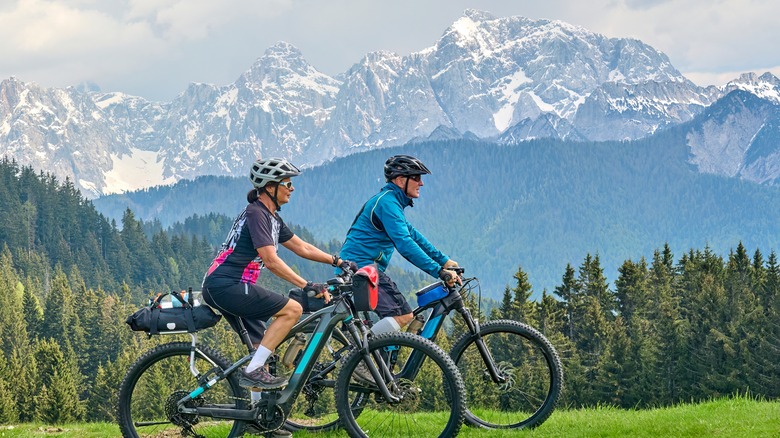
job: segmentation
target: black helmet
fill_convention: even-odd
[[[264,187],[269,183],[274,182],[280,182],[286,178],[300,175],[300,170],[290,162],[282,158],[268,158],[266,159],[260,159],[254,162],[250,170],[250,178],[255,188],[260,189]]]
[[[427,174],[431,173],[427,167],[422,162],[416,158],[408,155],[396,155],[387,159],[387,160],[384,166],[384,173],[386,181],[390,181],[398,176],[407,176]]]

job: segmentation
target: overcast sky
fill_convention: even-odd
[[[720,85],[746,71],[780,73],[780,24],[780,1],[766,0],[375,0],[0,0],[0,80],[14,76],[21,81],[36,82],[43,87],[64,87],[91,80],[105,91],[120,91],[158,101],[168,101],[183,91],[191,81],[224,85],[234,82],[268,47],[281,40],[296,45],[315,68],[330,75],[341,74],[370,51],[389,50],[404,56],[433,45],[450,25],[468,8],[483,10],[500,17],[517,15],[566,21],[609,37],[635,37],[667,54],[676,68],[699,85]]]

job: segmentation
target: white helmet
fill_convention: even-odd
[[[300,170],[295,166],[283,158],[268,158],[257,160],[252,166],[250,172],[250,179],[256,189],[261,189],[271,182],[280,182],[286,178],[297,176],[300,174]]]

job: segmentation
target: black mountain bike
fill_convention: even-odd
[[[460,316],[466,331],[453,345],[449,356],[455,361],[465,382],[468,405],[465,418],[469,425],[492,429],[509,429],[532,428],[541,425],[553,412],[563,389],[563,372],[559,356],[550,342],[537,330],[526,324],[511,320],[494,320],[481,324],[472,316],[463,299],[479,288],[478,278],[462,278],[462,284],[449,288],[440,280],[417,292],[418,302],[423,304],[414,310],[415,319],[420,322],[414,332],[434,342],[447,317],[454,309]],[[287,429],[317,431],[336,429],[339,424],[334,398],[330,393],[334,387],[331,376],[340,364],[338,350],[347,349],[350,339],[334,331],[334,354],[319,364],[319,371],[314,373],[306,385],[306,407],[297,411],[298,415],[288,417]],[[363,314],[365,326],[370,324],[370,316]],[[384,358],[392,367],[392,354]],[[455,268],[459,274],[463,274],[463,268]]]
[[[197,333],[191,333],[191,342],[174,342],[161,345],[142,355],[130,368],[120,386],[117,412],[119,425],[124,437],[158,436],[241,437],[248,428],[254,433],[270,432],[291,424],[316,424],[318,405],[335,406],[334,416],[352,437],[421,435],[448,437],[458,435],[465,411],[465,390],[459,371],[451,358],[432,342],[410,333],[391,333],[369,339],[366,328],[361,324],[355,302],[351,273],[330,280],[333,304],[309,315],[291,329],[289,342],[307,332],[309,336],[303,348],[298,349],[288,366],[283,360],[288,343],[277,350],[282,358],[268,362],[275,372],[287,371],[290,375],[289,383],[283,390],[263,392],[260,402],[251,402],[247,391],[238,384],[238,369],[251,360],[253,348],[245,329],[240,336],[251,353],[231,364],[218,350],[198,344]],[[370,383],[355,377],[359,363],[373,377]],[[333,388],[313,401],[312,395],[319,388]],[[385,360],[391,351],[396,360],[391,368]]]
[[[418,302],[426,303],[412,312],[425,321],[419,333],[423,338],[434,340],[444,324],[447,315],[454,310],[460,315],[466,331],[454,344],[449,354],[457,365],[465,382],[468,401],[466,420],[470,425],[494,429],[508,429],[531,428],[541,425],[552,413],[563,389],[563,370],[559,355],[546,337],[529,325],[513,320],[492,320],[481,324],[473,317],[463,299],[479,288],[479,280],[475,277],[461,279],[463,284],[449,288],[442,282],[436,282],[417,292]],[[465,272],[463,268],[452,268],[461,275]]]

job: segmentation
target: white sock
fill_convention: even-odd
[[[261,400],[261,391],[250,391],[251,401],[254,402]]]
[[[373,325],[371,332],[377,335],[381,334],[400,330],[400,326],[393,316],[389,316],[382,319]]]
[[[272,352],[264,346],[260,345],[257,349],[252,359],[249,364],[246,368],[246,372],[250,372],[264,365],[266,361]]]

